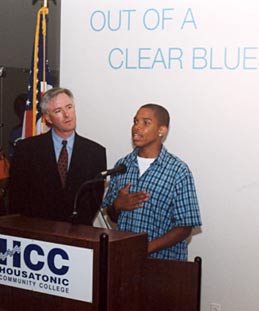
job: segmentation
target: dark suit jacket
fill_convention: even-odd
[[[58,172],[51,132],[50,130],[48,133],[22,140],[17,144],[14,156],[11,163],[11,173],[9,191],[9,213],[18,213],[30,216],[62,221],[71,221],[75,196],[81,185],[87,180],[93,179],[100,172],[106,170],[106,152],[104,147],[88,139],[82,137],[76,134],[74,144],[65,190],[63,190]],[[79,198],[77,207],[78,213],[77,219],[79,223],[91,225],[98,211],[102,198],[104,190],[104,182],[87,185]]]

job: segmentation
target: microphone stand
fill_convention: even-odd
[[[3,107],[4,102],[3,100],[4,88],[3,79],[6,75],[6,68],[4,66],[0,66],[0,145],[3,144],[3,130],[4,126],[3,111],[4,108]]]
[[[107,176],[117,174],[123,174],[126,172],[126,168],[127,169],[125,164],[120,164],[120,165],[111,170],[107,170],[96,175],[94,179],[88,180],[86,181],[82,184],[81,185],[76,193],[74,201],[73,210],[73,212],[71,216],[71,220],[72,224],[75,224],[76,223],[76,219],[78,215],[77,206],[80,193],[81,194],[83,187],[84,189],[87,185],[92,184],[99,182],[104,182]],[[100,207],[98,210],[98,212],[100,212],[107,227],[108,229],[108,226],[104,216]]]
[[[103,182],[105,181],[105,177],[100,177],[100,174],[98,174],[94,179],[88,180],[83,183],[79,188],[75,196],[73,208],[73,212],[71,216],[71,220],[72,224],[76,224],[76,220],[78,215],[77,207],[79,195],[80,195],[82,191],[87,185],[92,184],[99,182]]]

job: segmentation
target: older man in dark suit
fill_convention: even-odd
[[[73,95],[70,90],[62,88],[54,88],[45,93],[41,102],[41,106],[42,112],[52,129],[45,134],[25,139],[21,141],[17,144],[11,166],[11,174],[9,192],[9,213],[18,213],[29,216],[62,221],[71,221],[71,216],[73,212],[75,198],[81,185],[86,181],[92,179],[102,171],[106,170],[106,152],[104,147],[86,138],[80,136],[75,132],[76,124],[76,116]],[[80,193],[76,208],[78,213],[77,222],[91,226],[98,211],[102,198],[104,190],[104,182],[87,185]]]

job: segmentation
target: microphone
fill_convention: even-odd
[[[118,174],[122,174],[126,173],[127,169],[126,165],[125,164],[121,164],[117,166],[112,169],[107,170],[100,173],[98,176],[103,176],[101,177],[105,178],[110,175]]]

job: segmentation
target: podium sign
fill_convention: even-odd
[[[93,250],[91,249],[36,240],[6,235],[0,235],[0,284],[38,292],[92,303],[93,298]]]

